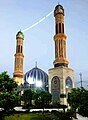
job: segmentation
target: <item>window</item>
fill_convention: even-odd
[[[59,33],[61,33],[61,23],[59,23]]]
[[[19,54],[20,50],[20,45],[18,45],[17,48],[18,49],[17,51]]]
[[[56,24],[56,34],[58,34],[58,24]]]
[[[21,47],[21,54],[22,52],[22,45]]]
[[[64,34],[64,24],[62,22],[62,31]]]
[[[70,77],[67,77],[66,80],[66,88],[72,88],[72,81]]]
[[[55,44],[55,58],[58,58],[58,41],[56,39]]]

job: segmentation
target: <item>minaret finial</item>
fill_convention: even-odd
[[[37,68],[37,60],[35,63],[35,67]]]
[[[60,4],[59,0],[58,1],[58,5],[60,5]]]

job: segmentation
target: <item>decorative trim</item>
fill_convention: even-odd
[[[23,78],[23,75],[13,75],[13,77],[16,77]]]
[[[54,64],[54,67],[60,67],[61,66],[68,67],[68,64],[62,63],[57,63],[59,64]]]

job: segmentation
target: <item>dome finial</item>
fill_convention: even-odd
[[[37,68],[37,60],[35,63],[35,67]]]

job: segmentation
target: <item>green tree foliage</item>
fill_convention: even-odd
[[[15,81],[14,82],[13,78],[10,78],[8,74],[6,73],[8,72],[2,72],[0,75],[0,108],[4,108],[5,111],[13,110],[13,108],[17,105],[18,101],[20,98],[16,91],[17,85]]]
[[[0,75],[0,91],[4,91],[12,93],[14,88],[17,88],[17,84],[16,83],[13,79],[14,78],[10,78],[8,74],[6,73],[8,72],[2,72]]]
[[[83,88],[73,88],[71,92],[70,94],[69,92],[68,102],[71,107],[72,110],[75,111],[78,109],[78,111],[81,115],[86,116],[88,117],[88,90],[86,90]]]
[[[50,103],[52,98],[51,94],[46,91],[43,91],[38,89],[36,90],[29,89],[25,90],[22,96],[22,100],[24,101],[24,107],[29,108],[33,105],[38,108],[41,108],[48,107]],[[33,101],[33,102],[32,103],[32,101]]]
[[[45,108],[43,107],[48,107],[50,103],[52,98],[51,94],[46,91],[36,90],[34,94],[34,102],[36,107],[40,107]]]
[[[23,96],[24,106],[27,107],[31,106],[32,105],[32,101],[34,92],[32,89],[27,89],[26,91],[25,89]]]

